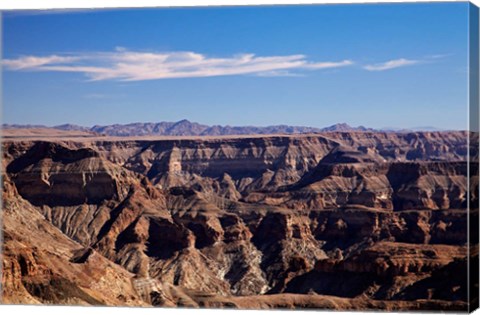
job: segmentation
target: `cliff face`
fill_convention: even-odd
[[[467,298],[467,238],[467,134],[460,132],[396,134],[395,133],[329,133],[318,135],[201,139],[144,140],[24,141],[4,142],[3,152],[6,255],[4,260],[3,297],[6,302],[130,305],[277,307],[336,307],[344,309],[380,308],[387,309],[465,309]],[[104,285],[114,283],[118,291],[110,292]],[[309,304],[302,299],[302,294],[311,297]],[[471,194],[471,201],[478,202],[478,196]],[[251,296],[248,304],[242,296]]]

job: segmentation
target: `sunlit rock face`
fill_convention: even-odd
[[[127,305],[239,307],[316,307],[321,308],[411,310],[426,309],[465,310],[467,303],[467,202],[479,202],[476,194],[467,194],[467,134],[463,132],[401,133],[336,132],[309,135],[153,140],[117,140],[86,139],[75,141],[4,141],[2,162],[5,247],[2,284],[4,301],[8,303],[43,303],[97,305]],[[471,173],[478,174],[478,168],[472,168]]]

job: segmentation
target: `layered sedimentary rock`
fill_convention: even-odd
[[[3,193],[6,247],[3,265],[4,301],[10,303],[56,303],[126,305],[276,307],[313,307],[351,309],[379,308],[386,309],[465,309],[467,305],[467,202],[479,202],[476,194],[467,194],[467,134],[462,132],[410,133],[364,133],[329,133],[313,135],[153,140],[132,139],[116,140],[96,138],[73,141],[12,141],[3,143],[4,188]],[[105,283],[114,284],[116,289],[109,291]],[[469,167],[475,175],[479,170]]]

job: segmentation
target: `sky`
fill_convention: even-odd
[[[455,3],[437,3],[224,7],[58,11],[6,11],[2,13],[3,39],[3,123],[55,125],[70,123],[88,126],[120,123],[174,121],[184,119],[210,125],[261,126],[281,124],[321,127],[344,122],[353,126],[411,128],[428,126],[444,129],[467,129],[468,73],[468,3]]]

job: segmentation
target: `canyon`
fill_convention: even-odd
[[[175,307],[302,308],[352,310],[427,310],[466,311],[479,300],[474,299],[478,284],[470,285],[468,266],[478,264],[478,227],[478,202],[478,143],[467,140],[472,135],[465,131],[425,132],[338,131],[299,134],[245,135],[241,136],[115,137],[58,129],[54,136],[32,132],[23,135],[11,131],[2,143],[3,262],[2,285],[2,302],[14,304],[54,304]]]

